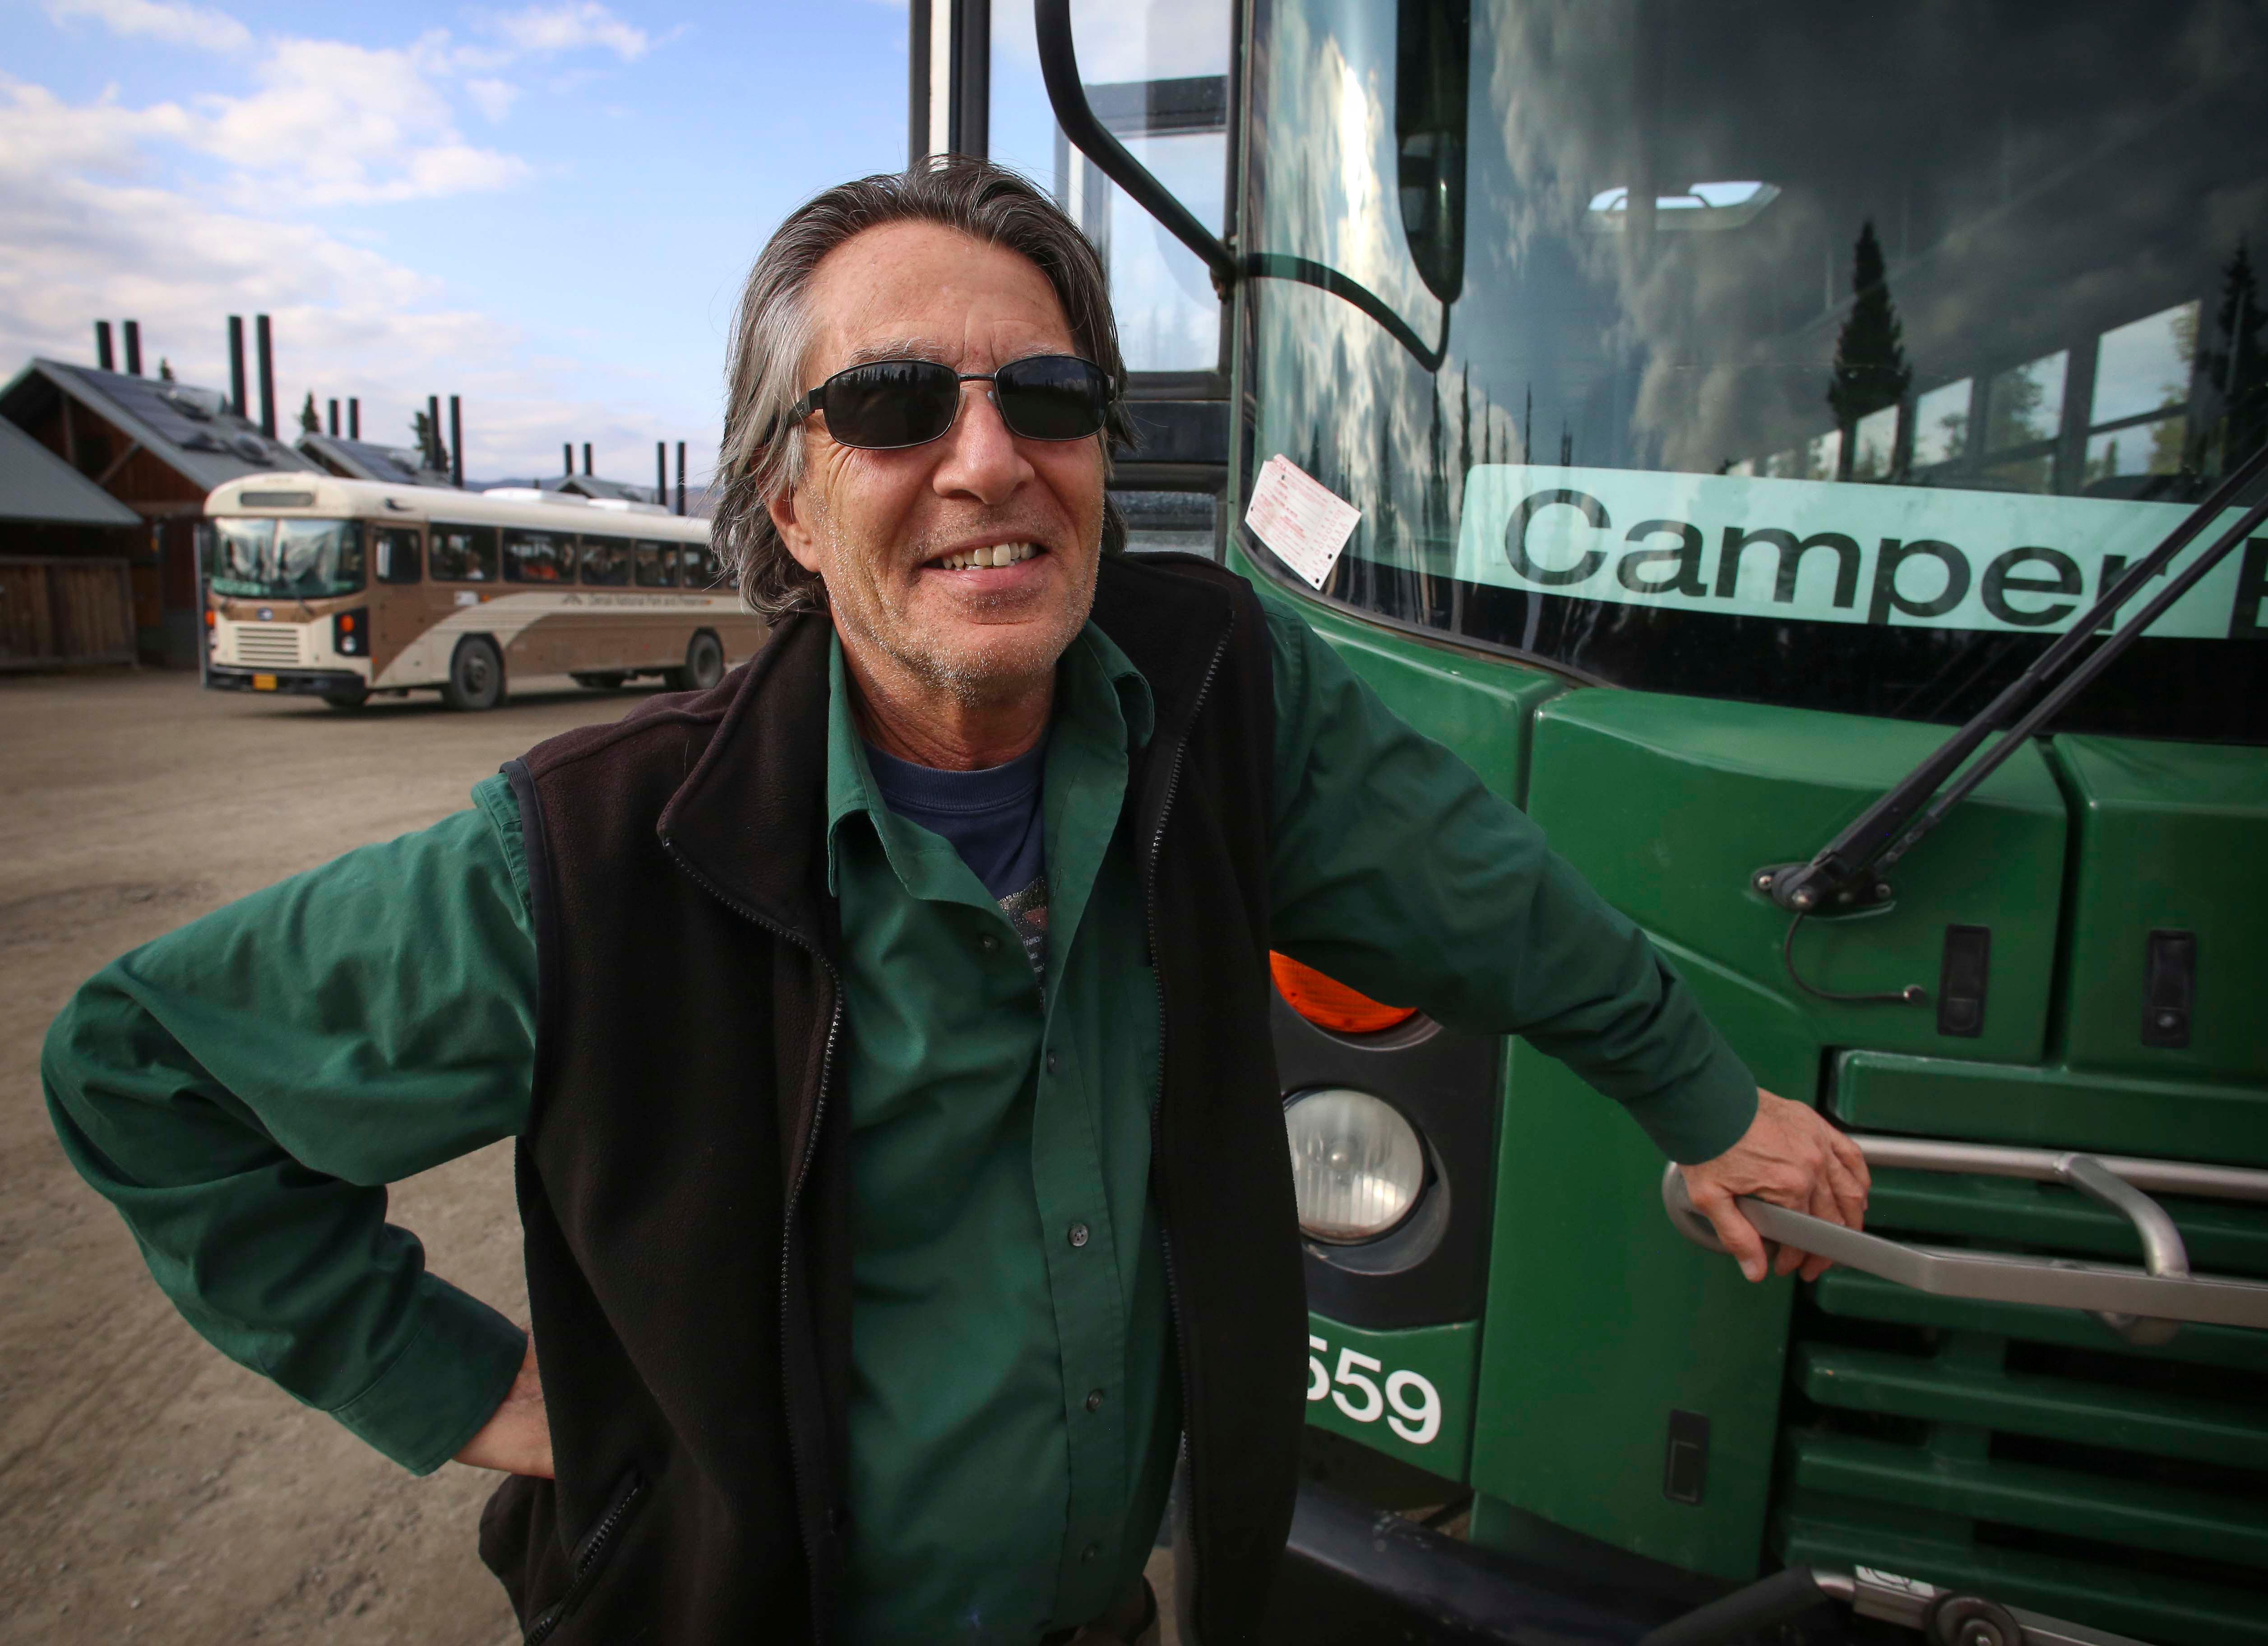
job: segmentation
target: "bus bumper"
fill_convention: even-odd
[[[210,689],[317,695],[357,695],[368,692],[369,681],[358,673],[340,670],[288,669],[264,671],[209,663],[203,684]]]
[[[1273,1646],[1456,1646],[1484,1642],[1519,1646],[1632,1646],[1653,1629],[1689,1608],[1676,1600],[1639,1594],[1582,1572],[1540,1566],[1443,1536],[1390,1511],[1378,1511],[1311,1482],[1301,1487],[1282,1567],[1273,1591],[1264,1637]]]

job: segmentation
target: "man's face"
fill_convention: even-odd
[[[806,421],[806,465],[796,490],[772,504],[772,517],[795,560],[821,577],[845,648],[868,670],[902,675],[970,704],[1003,700],[1049,679],[1057,658],[1085,622],[1094,598],[1104,501],[1101,437],[1046,443],[1012,436],[982,383],[968,383],[954,427],[935,442],[895,451],[861,451],[832,441],[819,414]],[[876,358],[924,358],[978,374],[1027,356],[1078,352],[1048,279],[1025,258],[932,224],[895,224],[865,231],[831,252],[816,268],[807,296],[815,328],[800,386],[808,390],[849,365]],[[1008,565],[966,566],[972,554],[1023,547],[1033,552]]]

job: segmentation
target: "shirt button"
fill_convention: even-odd
[[[1090,1238],[1090,1230],[1088,1225],[1082,1222],[1071,1223],[1068,1231],[1069,1244],[1074,1248],[1082,1248],[1087,1244]]]
[[[1104,1398],[1104,1392],[1099,1388],[1090,1392],[1086,1398],[1085,1405],[1087,1411],[1093,1413],[1099,1411]]]
[[[1060,1066],[1060,1055],[1054,1052],[1049,1052],[1045,1059],[1045,1068],[1050,1075],[1059,1073]]]
[[[1093,1561],[1099,1554],[1099,1544],[1091,1542],[1081,1550],[1080,1559],[1083,1563]]]
[[[982,936],[979,940],[981,949],[987,953],[997,951],[999,946],[999,940],[996,934],[986,933]]]

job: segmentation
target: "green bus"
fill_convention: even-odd
[[[914,149],[973,148],[1046,175],[1109,257],[1145,440],[1116,471],[1137,547],[1204,544],[1334,643],[1388,703],[1513,798],[1675,964],[1768,1088],[1810,1099],[1865,1143],[1876,1172],[1868,1231],[1818,1282],[1754,1285],[1690,1238],[1639,1130],[1522,1042],[1470,1036],[1283,964],[1277,1045],[1307,1239],[1312,1448],[1277,1633],[1285,1641],[1890,1639],[2268,1642],[2268,529],[2254,508],[2268,419],[2268,11],[2213,0],[1859,6],[1653,0],[1038,0],[1030,21],[969,0],[915,3]],[[1284,527],[1285,491],[1358,511],[1344,545]]]

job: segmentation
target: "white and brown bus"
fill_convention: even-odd
[[[339,708],[357,708],[372,694],[433,688],[458,709],[496,707],[512,676],[569,674],[584,686],[611,688],[636,676],[659,676],[678,688],[709,686],[763,640],[764,623],[742,607],[709,547],[707,522],[654,507],[518,489],[478,493],[313,476],[303,472],[245,476],[210,493],[203,531],[208,687],[311,694]]]

